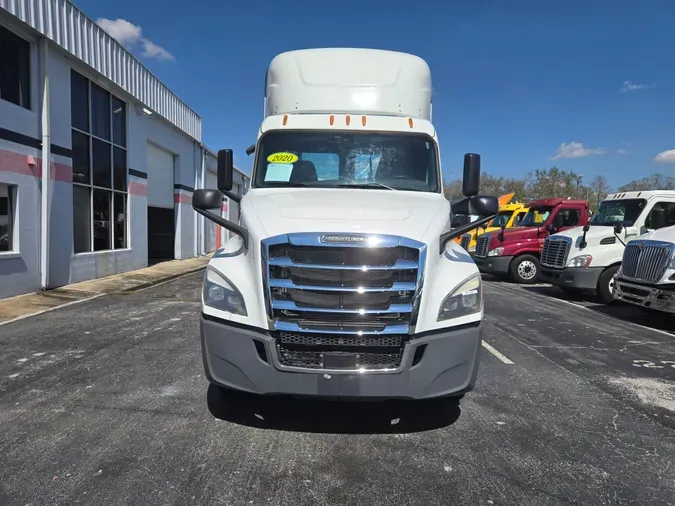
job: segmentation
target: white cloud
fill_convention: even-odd
[[[625,81],[619,92],[630,92],[643,90],[651,88],[652,86],[644,84],[640,84],[634,83],[630,81]]]
[[[170,52],[146,38],[142,37],[142,29],[141,27],[123,19],[112,20],[104,18],[99,18],[96,22],[100,27],[121,44],[125,46],[132,47],[140,43],[143,49],[142,55],[148,58],[152,58],[165,61],[175,61],[174,57]]]
[[[654,162],[664,164],[675,163],[675,149],[670,149],[672,150],[667,150],[662,152],[658,154],[654,157]]]
[[[168,61],[174,61],[175,57],[168,51],[160,46],[147,39],[142,38],[141,42],[143,46],[143,56],[150,58],[154,58],[159,60]]]
[[[620,148],[621,149],[617,149],[617,154],[622,155],[628,154],[632,152],[631,151],[626,149]]]
[[[607,151],[602,148],[585,148],[582,143],[576,141],[567,144],[562,142],[558,148],[557,148],[555,157],[548,157],[552,160],[566,158],[580,158],[595,155],[604,155]]]

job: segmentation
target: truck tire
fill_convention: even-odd
[[[513,259],[510,265],[510,274],[515,281],[520,284],[534,284],[538,282],[540,269],[539,261],[535,256],[524,254]]]
[[[598,281],[597,290],[596,288],[598,299],[604,304],[610,304],[616,301],[613,297],[614,277],[620,266],[612,266],[603,271],[599,277]]]

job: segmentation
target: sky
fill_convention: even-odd
[[[203,118],[203,142],[213,149],[233,148],[237,167],[250,173],[252,158],[244,150],[255,141],[263,115],[264,79],[268,63],[279,52],[310,47],[366,47],[410,52],[424,58],[431,68],[434,93],[433,121],[439,138],[445,180],[459,178],[464,152],[481,153],[483,172],[519,178],[528,171],[556,166],[583,174],[585,183],[602,173],[614,187],[656,171],[675,177],[675,66],[671,55],[675,44],[675,2],[668,0],[634,2],[611,0],[548,2],[525,0],[406,1],[344,0],[339,2],[251,0],[243,2],[195,0],[188,2],[173,0],[74,0],[75,4],[127,47],[144,64]]]

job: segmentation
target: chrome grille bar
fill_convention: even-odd
[[[369,360],[374,370],[391,370],[391,353],[402,358],[406,340],[415,328],[424,279],[424,269],[427,249],[425,244],[402,237],[386,235],[301,233],[278,236],[262,240],[262,256],[263,285],[270,327],[277,338],[277,353],[282,367],[321,369],[326,353],[340,353],[349,339],[369,339]],[[399,348],[382,347],[384,337],[397,340]],[[303,349],[292,348],[300,343]],[[362,363],[363,355],[355,363]]]
[[[478,237],[476,244],[475,256],[481,258],[486,258],[488,254],[490,242],[491,242],[492,234],[483,234]]]
[[[551,236],[546,239],[541,254],[541,265],[548,267],[561,269],[565,267],[566,265],[572,242],[571,238],[563,236]]]
[[[621,266],[622,276],[628,280],[649,283],[656,283],[662,278],[666,271],[673,255],[673,244],[657,241],[637,239],[629,242],[625,248]]]

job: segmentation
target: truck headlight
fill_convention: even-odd
[[[442,321],[476,313],[482,311],[482,287],[480,273],[468,279],[457,288],[447,295],[440,306],[437,321]]]
[[[470,245],[468,249],[468,252],[475,252],[476,247],[475,243],[474,245]]]
[[[581,255],[576,257],[575,257],[568,261],[567,267],[588,267],[592,260],[592,255]]]
[[[489,251],[488,256],[490,257],[495,256],[499,256],[503,253],[504,249],[503,247],[498,247]]]
[[[223,275],[211,267],[207,267],[204,278],[202,294],[202,300],[205,305],[220,310],[243,316],[247,316],[247,312],[243,297],[233,284]]]

